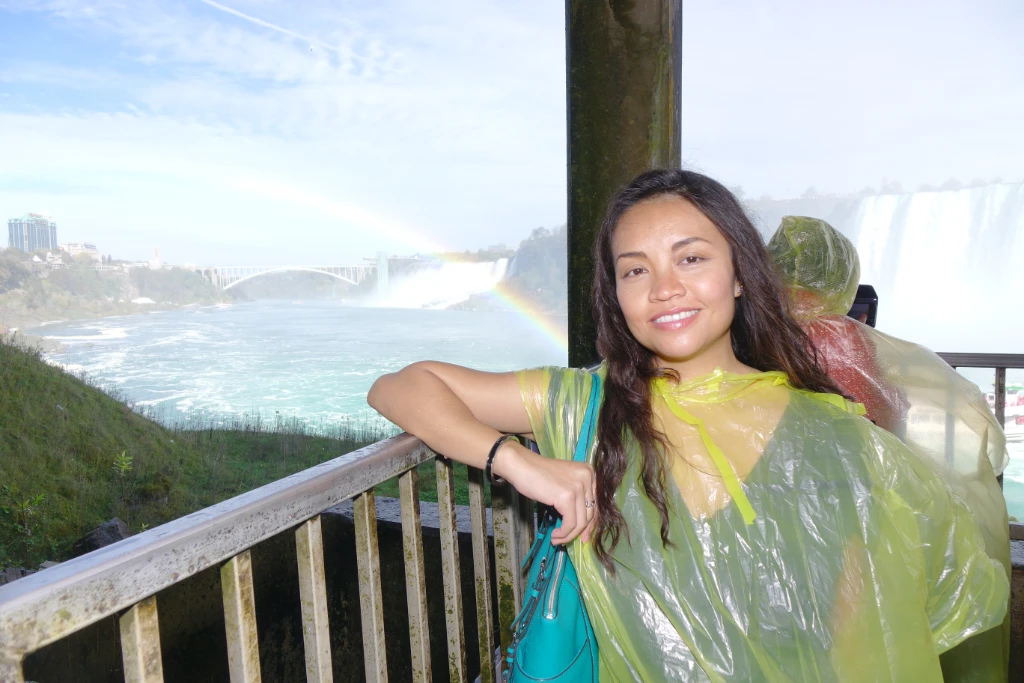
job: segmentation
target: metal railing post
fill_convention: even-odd
[[[379,554],[375,497],[372,488],[357,497],[354,504],[355,529],[364,658],[365,662],[365,675],[367,683],[384,683],[388,680],[387,671]]]
[[[126,683],[163,683],[160,636],[158,618],[157,600],[155,596],[151,596],[131,607],[120,619],[120,626],[122,658]]]
[[[319,515],[302,524],[296,532],[296,545],[298,569],[307,683],[333,683],[332,659],[330,643],[321,519]]]

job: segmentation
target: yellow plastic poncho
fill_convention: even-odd
[[[1008,462],[1005,435],[977,386],[956,372],[933,352],[919,345],[886,335],[847,317],[859,283],[859,259],[853,243],[826,222],[815,218],[785,216],[768,246],[791,295],[794,314],[815,343],[825,370],[844,392],[867,406],[868,417],[901,438],[905,444],[957,493],[971,511],[985,540],[986,552],[1010,574],[1007,506],[996,479]],[[975,637],[941,658],[947,683],[1006,681],[1010,630],[1008,614],[1002,628]]]
[[[616,496],[629,532],[613,551],[614,576],[597,561],[591,545],[574,541],[570,549],[599,645],[601,681],[733,681],[737,682],[890,681],[894,683],[943,681],[938,655],[970,636],[1003,622],[1009,585],[1002,568],[985,554],[983,541],[967,509],[931,471],[893,436],[862,418],[842,398],[794,390],[781,372],[740,375],[718,372],[677,386],[661,381],[654,384],[654,417],[671,444],[669,494],[671,546],[662,547],[658,514],[639,486],[639,450],[630,441],[627,471]],[[579,369],[546,368],[519,373],[522,394],[541,453],[558,459],[571,459],[590,389],[591,375]]]

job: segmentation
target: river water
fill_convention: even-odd
[[[565,352],[533,322],[516,313],[418,309],[350,307],[333,301],[260,301],[224,307],[197,308],[51,325],[32,331],[61,342],[67,351],[48,357],[72,371],[85,373],[95,385],[112,388],[165,423],[201,416],[206,419],[257,412],[263,419],[293,418],[326,425],[342,420],[371,423],[380,418],[366,406],[365,395],[376,377],[422,359],[442,360],[493,372],[566,362]],[[1024,443],[1011,443],[1011,461],[1004,480],[1010,514],[1024,520]]]
[[[196,308],[49,326],[32,331],[62,343],[67,352],[49,357],[74,372],[84,372],[97,385],[115,388],[137,405],[147,407],[162,421],[173,421],[189,414],[249,414],[293,416],[314,422],[344,419],[376,420],[376,414],[367,407],[365,397],[375,378],[421,359],[441,360],[492,371],[566,362],[566,354],[524,317],[513,313],[445,310],[352,307],[324,301],[261,301],[222,307]]]

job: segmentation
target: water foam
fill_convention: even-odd
[[[85,327],[84,330],[95,330],[99,334],[63,335],[44,335],[44,338],[61,342],[73,342],[77,341],[90,342],[102,342],[126,338],[128,337],[128,328]]]
[[[509,260],[504,258],[491,262],[467,263],[441,263],[424,267],[405,275],[400,275],[391,279],[387,293],[373,298],[370,304],[377,307],[442,309],[466,300],[471,296],[492,290],[507,275]]]

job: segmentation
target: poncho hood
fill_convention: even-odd
[[[795,316],[806,319],[828,314],[845,315],[852,308],[860,278],[860,266],[857,252],[853,243],[824,220],[800,216],[785,216],[776,232],[768,243],[768,248],[791,295]]]

